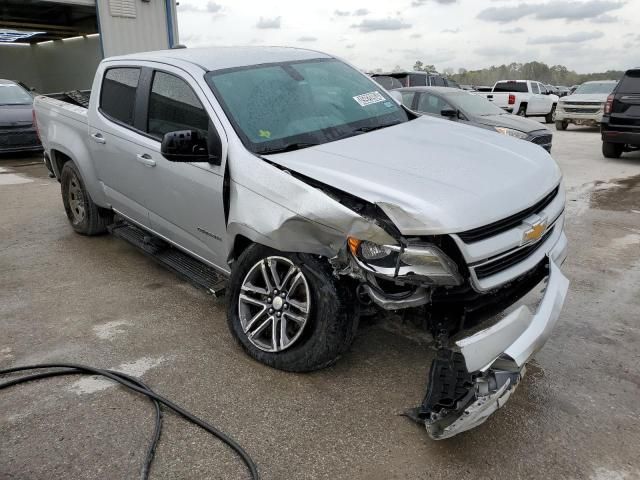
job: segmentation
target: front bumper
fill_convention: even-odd
[[[443,439],[451,437],[480,425],[494,412],[503,406],[517,387],[525,372],[525,365],[538,350],[545,344],[557,322],[568,291],[569,281],[562,273],[551,254],[548,258],[549,273],[543,295],[534,312],[526,304],[512,306],[509,313],[493,325],[470,336],[456,341],[453,349],[459,351],[464,359],[466,369],[473,381],[461,403],[456,404],[453,408],[423,413],[424,421],[427,430],[433,439]],[[427,388],[434,388],[433,383]]]
[[[574,107],[567,107],[566,109],[562,107],[557,107],[555,114],[555,121],[567,122],[582,125],[597,125],[601,122],[604,112],[603,108],[599,107],[582,107],[576,106]],[[585,111],[580,111],[584,109]]]
[[[0,128],[0,153],[10,153],[32,151],[41,151],[42,147],[34,128],[16,128],[6,129]]]

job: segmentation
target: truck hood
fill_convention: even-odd
[[[4,127],[11,126],[22,126],[26,127],[32,125],[32,114],[33,106],[30,104],[21,104],[19,105],[0,105],[0,126]]]
[[[605,103],[609,94],[574,94],[562,98],[559,102],[598,102]]]
[[[526,209],[554,189],[561,180],[561,173],[556,163],[549,154],[537,145],[486,130],[429,117],[421,117],[409,122],[341,140],[292,152],[265,156],[269,161],[380,206],[404,235],[426,235],[461,232],[491,223]]]

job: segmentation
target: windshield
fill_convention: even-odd
[[[303,62],[286,62],[209,72],[205,78],[246,147],[254,153],[265,154],[289,148],[297,148],[330,142],[376,129],[407,121],[409,115],[375,83],[344,63],[331,59],[317,59]]]
[[[30,94],[21,87],[14,84],[0,84],[0,105],[28,105],[33,103],[33,100]]]
[[[492,103],[484,97],[472,93],[462,91],[445,95],[445,99],[449,101],[462,111],[470,115],[477,116],[500,115],[505,114],[506,112]]]
[[[615,87],[617,83],[615,82],[595,82],[593,83],[586,83],[581,85],[575,90],[574,94],[605,94],[607,95],[611,93]]]

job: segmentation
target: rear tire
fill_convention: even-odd
[[[355,337],[359,316],[359,309],[353,288],[336,278],[326,260],[312,255],[280,252],[254,243],[244,251],[236,263],[230,277],[227,319],[229,328],[234,338],[249,356],[264,364],[277,369],[294,372],[312,371],[326,367],[336,362],[343,353],[347,351]],[[271,265],[275,265],[276,275],[272,273]],[[265,281],[264,275],[268,275],[269,283]]]
[[[566,121],[556,121],[555,124],[556,130],[567,130],[568,126],[568,122]]]
[[[521,104],[516,114],[519,116],[526,117],[527,115],[527,105],[525,104]]]
[[[73,229],[80,234],[89,236],[98,235],[106,232],[107,226],[113,222],[113,211],[99,207],[93,202],[86,188],[79,171],[72,161],[69,161],[64,164],[61,175],[61,189],[63,202],[66,213]]]
[[[607,142],[603,142],[602,148],[602,152],[605,158],[620,158],[623,152],[624,146],[625,145]]]
[[[545,117],[545,123],[549,124],[554,122],[555,118],[556,104],[553,104],[551,111]]]

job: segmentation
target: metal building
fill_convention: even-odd
[[[0,0],[0,77],[21,82],[43,93],[90,88],[96,67],[100,60],[106,57],[128,53],[170,48],[179,42],[176,15],[176,0]]]

